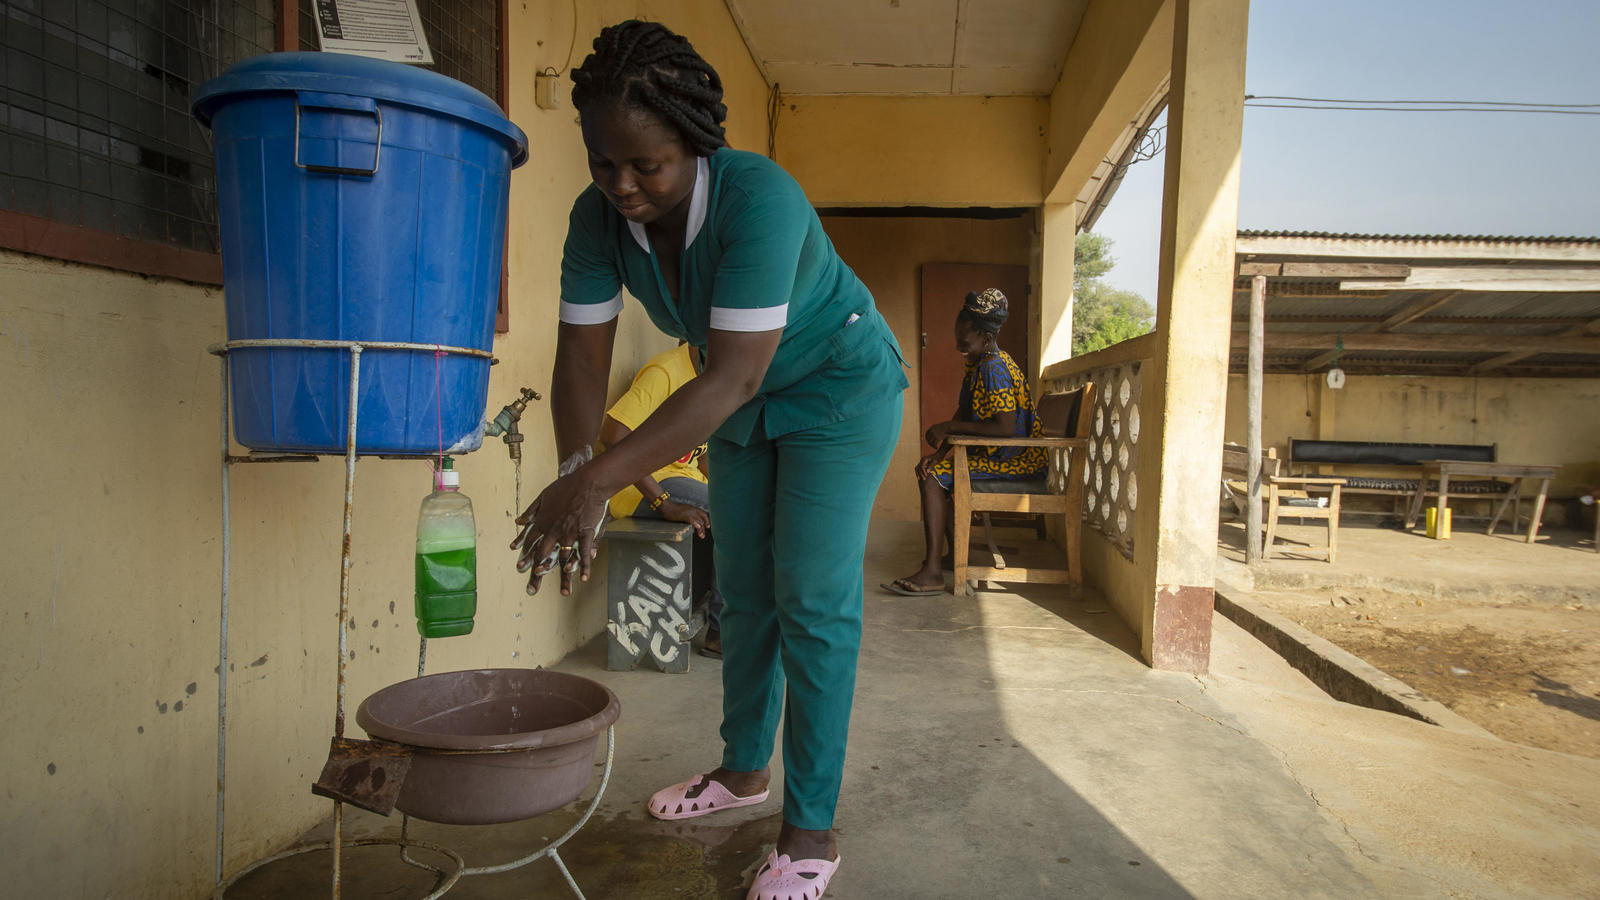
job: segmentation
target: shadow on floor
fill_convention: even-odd
[[[1545,705],[1565,710],[1591,720],[1600,720],[1600,699],[1581,693],[1569,684],[1556,681],[1535,672],[1533,674],[1537,688],[1532,692],[1535,698]]]
[[[1144,663],[1138,638],[1121,620],[1109,602],[1095,590],[1080,588],[1064,588],[1052,585],[985,583],[989,593],[1015,596],[1032,604],[1039,609],[1055,617],[1065,624],[1122,652],[1136,662]]]

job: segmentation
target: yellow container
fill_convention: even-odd
[[[1430,505],[1426,510],[1426,533],[1428,537],[1444,540],[1451,539],[1451,528],[1452,512],[1449,508],[1443,509],[1443,519],[1442,524],[1437,521],[1439,509]]]

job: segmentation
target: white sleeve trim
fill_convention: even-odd
[[[744,332],[760,332],[781,329],[787,324],[787,315],[788,303],[779,306],[760,308],[733,308],[711,307],[709,319],[709,327],[715,330]]]
[[[559,322],[577,325],[588,325],[603,324],[611,321],[619,315],[624,306],[621,291],[609,301],[595,304],[576,304],[563,299],[560,303],[559,314]]]

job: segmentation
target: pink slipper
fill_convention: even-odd
[[[711,781],[708,787],[695,798],[686,799],[687,792],[704,780],[705,775],[698,775],[689,781],[665,788],[653,795],[648,804],[648,810],[654,817],[664,820],[677,820],[695,817],[718,811],[759,804],[768,798],[769,790],[763,790],[757,794],[746,797],[737,797],[718,781]]]
[[[756,874],[745,900],[820,900],[843,858],[832,861],[817,859],[792,860],[786,855],[779,855],[773,850]]]

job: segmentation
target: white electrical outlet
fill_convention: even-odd
[[[561,76],[549,71],[536,74],[535,97],[537,106],[542,109],[551,110],[559,109],[561,105],[560,96]]]

